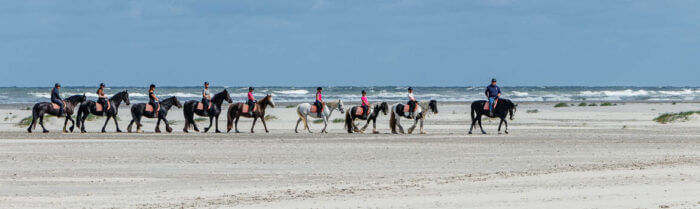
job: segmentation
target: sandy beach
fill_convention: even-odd
[[[440,103],[439,114],[429,116],[425,124],[427,134],[399,135],[389,134],[388,116],[381,115],[377,124],[379,134],[346,134],[341,123],[329,123],[329,134],[319,134],[322,124],[311,123],[313,134],[293,132],[297,117],[290,104],[279,104],[267,113],[277,118],[268,122],[270,133],[264,133],[262,123],[256,124],[256,134],[249,134],[251,119],[241,119],[239,128],[243,133],[182,133],[183,118],[181,109],[172,109],[168,116],[173,123],[174,133],[153,133],[155,120],[145,119],[144,133],[115,133],[114,122],[107,124],[107,133],[100,133],[104,118],[86,122],[88,133],[61,133],[63,118],[50,118],[46,124],[51,133],[26,133],[26,126],[15,125],[30,113],[23,104],[0,105],[0,149],[0,208],[700,208],[700,121],[696,115],[683,122],[660,124],[651,120],[662,113],[700,110],[700,103],[619,103],[615,106],[553,107],[554,103],[522,103],[509,125],[510,134],[497,134],[498,120],[484,120],[486,134],[466,135],[470,124],[468,103]],[[131,117],[127,106],[121,106],[119,127],[125,131]],[[219,129],[226,131],[226,117],[219,118]],[[342,118],[342,114],[334,113],[333,118]],[[208,122],[197,122],[201,128]]]

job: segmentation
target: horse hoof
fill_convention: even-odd
[[[64,133],[68,133],[68,131],[64,129],[63,132]]]
[[[499,135],[503,133],[499,132],[498,132]]]
[[[488,134],[486,132],[482,132],[482,134]]]
[[[472,134],[471,130],[469,133],[468,131],[468,134]]]
[[[161,131],[159,130],[155,130],[155,133],[161,133]]]
[[[198,128],[194,128],[195,133],[196,132],[200,132],[200,131]]]
[[[510,132],[505,131],[505,134],[508,134]]]
[[[253,131],[251,131],[251,133],[256,133]]]
[[[166,128],[166,130],[169,134],[170,133],[172,132],[172,128],[168,128],[170,127]]]
[[[421,132],[419,133],[421,134],[427,134],[427,132],[423,132],[425,131]]]
[[[47,130],[43,130],[43,133],[49,133],[49,131]]]
[[[106,133],[106,131],[105,130],[101,130],[102,133]]]
[[[69,129],[71,133],[74,131],[74,127],[72,127],[70,128]]]
[[[221,133],[221,131],[220,130],[216,130],[215,133]]]
[[[188,133],[188,130],[187,129],[183,129],[184,134],[185,133]]]
[[[235,133],[242,133],[240,131],[236,130]]]
[[[374,131],[371,133],[375,134],[379,134],[379,132],[378,131]]]
[[[122,131],[123,130],[119,130],[119,129],[115,132],[121,133]]]

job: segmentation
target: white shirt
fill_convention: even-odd
[[[415,100],[413,93],[408,93],[408,99],[411,101]]]

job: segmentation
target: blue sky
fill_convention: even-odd
[[[161,85],[200,85],[205,79],[216,85],[234,86],[401,85],[424,86],[460,86],[483,85],[492,77],[497,77],[502,85],[583,85],[700,86],[700,1],[589,0],[583,1],[453,0],[355,1],[305,0],[285,1],[56,1],[0,1],[0,86],[49,86],[56,82],[70,85],[96,85],[101,82],[116,86],[143,86],[153,83]]]

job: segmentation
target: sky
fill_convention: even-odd
[[[0,86],[52,86],[56,81],[68,86],[92,86],[104,82],[112,86],[146,86],[152,83],[162,86],[197,86],[206,80],[216,86],[472,86],[486,85],[493,76],[504,86],[700,86],[700,1],[592,0],[581,1],[541,0],[428,0],[342,1],[320,0],[269,1],[251,0],[202,1],[144,0],[87,1],[77,0],[65,1],[43,0],[22,1],[0,0]]]

